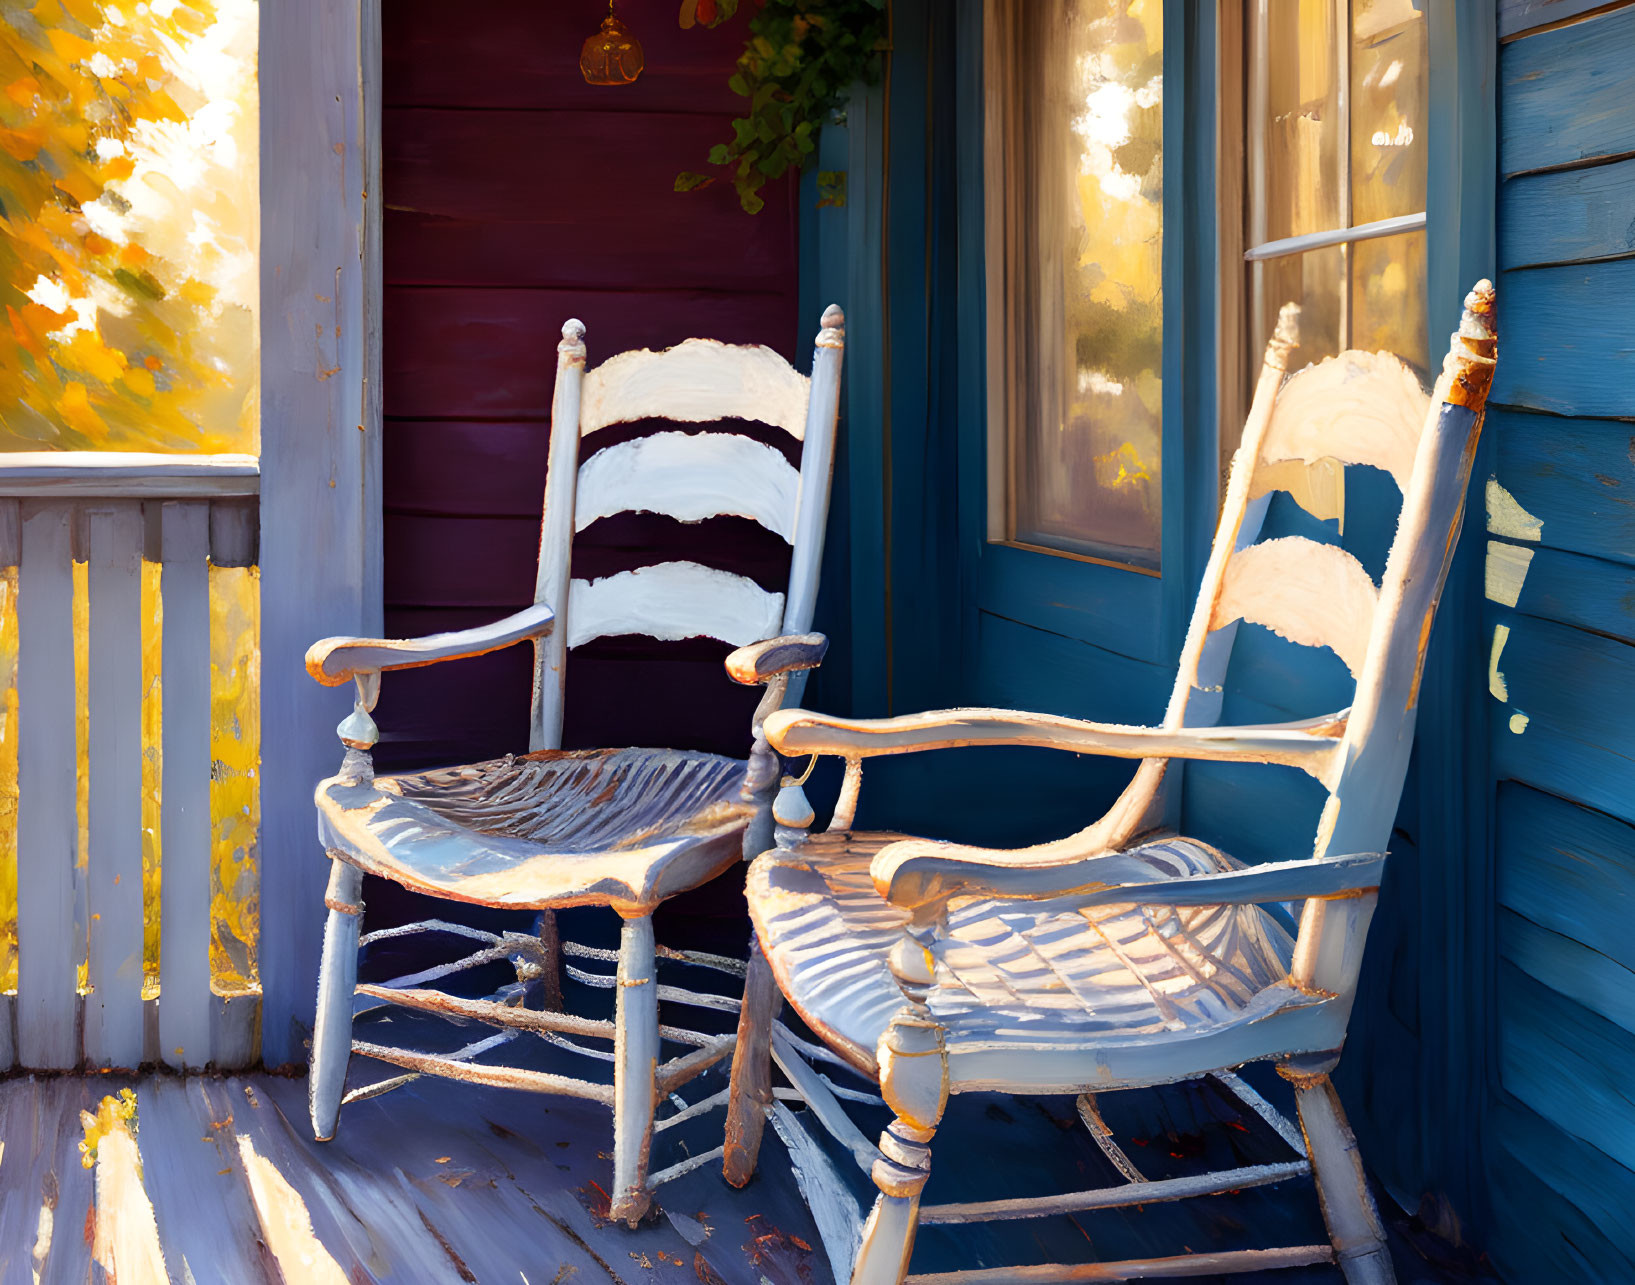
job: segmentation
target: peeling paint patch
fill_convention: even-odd
[[[1542,534],[1542,520],[1529,513],[1496,479],[1489,477],[1485,492],[1488,527],[1490,533],[1520,540],[1538,541]]]
[[[1488,600],[1513,608],[1517,606],[1526,576],[1535,553],[1535,549],[1489,539],[1485,569],[1485,595]]]
[[[1490,694],[1498,701],[1508,701],[1508,691],[1505,677],[1499,666],[1503,651],[1510,633],[1509,626],[1501,624],[1495,627],[1493,640],[1490,652],[1488,682]]]
[[[1529,716],[1523,712],[1517,711],[1511,715],[1508,726],[1511,732],[1518,735],[1524,732],[1530,721]]]

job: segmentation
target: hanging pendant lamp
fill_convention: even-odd
[[[588,84],[599,86],[619,86],[634,83],[644,68],[644,54],[641,44],[613,12],[613,0],[609,0],[608,13],[597,31],[584,42],[580,62],[581,71]]]

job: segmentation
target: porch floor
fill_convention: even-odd
[[[659,1211],[635,1232],[605,1220],[610,1132],[608,1113],[595,1105],[428,1079],[346,1109],[335,1142],[315,1144],[306,1125],[305,1080],[264,1075],[183,1078],[155,1076],[17,1076],[0,1083],[0,1285],[168,1280],[192,1285],[495,1282],[541,1285],[672,1282],[712,1285],[822,1285],[831,1275],[781,1142],[768,1130],[760,1176],[742,1192],[726,1187],[713,1163],[660,1190]],[[1240,1243],[1295,1243],[1322,1238],[1310,1184],[1292,1182],[1233,1196],[1069,1218],[922,1230],[915,1271],[1009,1262],[1077,1261]],[[1099,1155],[1064,1103],[995,1097],[957,1100],[933,1183],[937,1200],[1041,1189],[1046,1181],[1096,1183]],[[1420,1234],[1398,1217],[1391,1236],[1403,1284],[1485,1279],[1467,1258]],[[128,1086],[136,1091],[135,1149],[103,1141],[94,1171],[80,1164],[81,1113]],[[1149,1139],[1150,1155],[1183,1156],[1198,1151],[1197,1136],[1172,1131]],[[1231,1278],[1289,1283],[1339,1280],[1331,1268]],[[143,1271],[158,1247],[163,1274]]]

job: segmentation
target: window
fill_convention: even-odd
[[[1425,217],[1428,55],[1424,0],[1247,0],[1244,4],[1244,246],[1247,335],[1238,359],[1243,373],[1256,367],[1281,305],[1291,299],[1303,304],[1300,364],[1349,348],[1391,351],[1424,369],[1428,362]],[[1241,421],[1242,399],[1227,399],[1222,426]]]
[[[992,0],[985,16],[985,133],[989,390],[988,539],[1155,571],[1159,565],[1162,324],[1162,0]]]

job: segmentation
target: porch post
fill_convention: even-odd
[[[318,687],[303,671],[306,646],[325,634],[378,634],[381,619],[379,329],[379,0],[282,0],[260,7],[261,163],[261,502],[262,811],[260,976],[263,990],[261,1055],[268,1067],[306,1063],[315,1001],[327,862],[315,834],[312,788],[334,765],[333,725],[346,713],[346,694]]]

